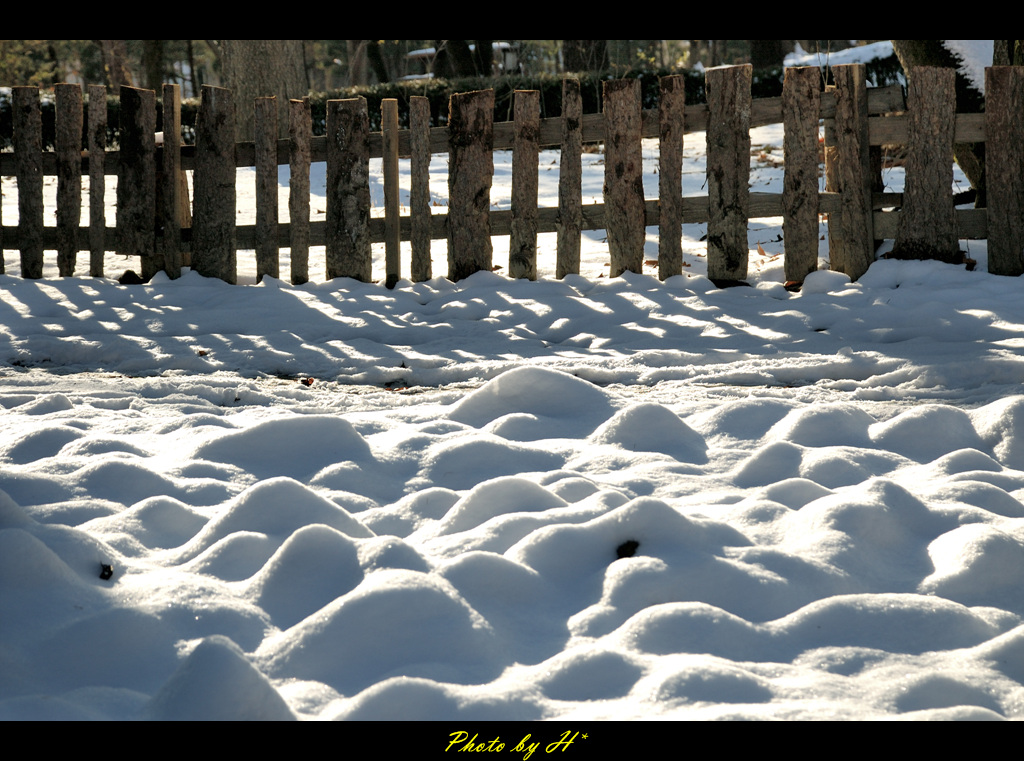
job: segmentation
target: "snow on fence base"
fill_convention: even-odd
[[[659,274],[662,279],[681,272],[681,224],[708,223],[708,275],[723,282],[746,278],[746,220],[766,216],[783,217],[786,280],[800,281],[815,267],[818,213],[828,215],[831,267],[857,279],[872,262],[878,239],[896,239],[895,250],[949,259],[956,238],[989,238],[989,270],[997,274],[1024,275],[1024,72],[1021,67],[990,67],[985,114],[952,115],[942,73],[913,69],[909,112],[899,87],[867,88],[862,64],[833,66],[835,85],[821,92],[818,68],[788,70],[782,98],[751,100],[749,66],[723,67],[707,71],[709,104],[685,106],[682,87],[670,76],[662,79],[660,108],[642,112],[634,82],[606,82],[605,113],[581,115],[577,80],[564,80],[562,117],[538,119],[535,93],[517,92],[514,122],[492,123],[491,91],[452,95],[449,127],[431,129],[425,98],[410,99],[410,130],[398,130],[394,102],[384,102],[383,133],[370,133],[364,98],[328,102],[327,136],[312,137],[308,100],[291,102],[289,139],[277,140],[276,111],[264,100],[254,143],[234,142],[231,93],[221,88],[204,87],[195,148],[180,145],[180,111],[176,86],[163,86],[165,144],[153,147],[155,99],[152,92],[122,87],[120,151],[105,151],[103,87],[89,86],[87,149],[79,154],[83,104],[77,86],[58,86],[57,150],[42,152],[38,88],[13,87],[14,153],[0,155],[0,173],[17,177],[19,224],[0,228],[0,247],[20,251],[24,278],[41,278],[43,250],[58,250],[60,274],[74,274],[77,251],[90,250],[89,275],[102,276],[103,250],[140,256],[145,278],[162,269],[174,279],[190,253],[193,270],[234,283],[236,250],[256,249],[259,275],[278,275],[280,245],[292,248],[292,283],[307,282],[309,246],[325,246],[327,276],[371,279],[371,243],[386,243],[386,281],[430,279],[430,240],[449,240],[449,277],[455,280],[491,266],[490,236],[511,235],[509,273],[515,277],[536,278],[536,234],[558,233],[556,277],[579,273],[581,231],[607,230],[612,275],[641,268],[644,227],[660,225]],[[949,175],[951,143],[985,141],[989,157],[988,209],[953,210]],[[781,195],[748,192],[750,127],[784,123],[786,175]],[[708,195],[682,198],[679,178],[684,133],[707,130]],[[607,157],[603,204],[581,205],[580,155],[585,143],[604,143]],[[881,144],[910,144],[905,193],[882,193],[876,183]],[[257,199],[257,224],[235,224],[234,181],[237,166],[255,166],[265,180]],[[547,147],[561,148],[558,208],[536,208],[536,152]],[[494,149],[513,149],[512,210],[491,211],[488,204]],[[431,214],[427,169],[431,153],[449,153],[451,194],[448,214]],[[644,199],[637,175],[642,138],[661,139],[659,199]],[[309,222],[309,166],[314,160],[327,162],[327,220]],[[368,185],[370,157],[384,157],[385,218],[371,217]],[[409,214],[401,216],[393,168],[399,156],[412,158]],[[58,175],[57,228],[43,225],[42,174]],[[289,224],[276,220],[276,166],[290,163]],[[103,174],[118,175],[118,214],[114,229],[103,225]],[[822,119],[825,125],[826,191],[819,192],[816,136]],[[90,176],[90,226],[79,227],[82,173]],[[401,273],[399,241],[412,242],[412,272]],[[178,178],[190,168],[194,173],[191,213]]]

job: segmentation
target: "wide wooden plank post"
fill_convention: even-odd
[[[81,86],[76,84],[55,84],[55,149],[57,165],[57,259],[59,276],[73,276],[77,259],[78,245],[78,231],[81,219],[81,161],[83,118]]]
[[[291,283],[298,285],[309,281],[308,267],[310,238],[310,174],[312,125],[310,101],[307,97],[300,100],[294,99],[289,101],[290,180],[289,185],[290,253],[290,265]]]
[[[562,133],[559,172],[559,207],[556,225],[557,246],[556,277],[560,279],[569,274],[580,274],[581,231],[583,223],[582,210],[582,105],[579,79],[566,77],[562,84]]]
[[[640,82],[636,79],[604,81],[603,92],[603,107],[606,128],[605,151],[604,198],[606,230],[610,256],[610,276],[616,277],[626,270],[638,273],[642,271],[645,238],[646,234],[644,197],[642,179],[641,116]]]
[[[39,101],[39,91],[37,87],[13,87],[13,144],[15,155],[18,196],[21,273],[23,278],[41,278],[43,273],[43,214],[42,125]]]
[[[961,261],[963,257],[959,247],[952,192],[954,152],[953,146],[956,117],[955,71],[947,68],[914,67],[908,78],[908,134],[905,189],[897,234],[891,256],[895,258],[922,259],[937,259],[949,262]]]
[[[157,229],[160,233],[157,243],[164,270],[172,280],[180,277],[184,261],[181,238],[183,219],[189,217],[187,179],[181,169],[181,109],[180,86],[175,84],[163,84],[162,89],[162,107],[163,137],[158,187]]]
[[[747,225],[749,201],[749,176],[751,89],[752,66],[744,65],[709,69],[706,73],[706,83],[708,107],[707,134],[707,179],[709,200],[708,245],[708,278],[719,285],[727,285],[742,281],[747,277],[748,259]]]
[[[512,214],[509,255],[509,277],[537,280],[537,227],[540,110],[540,92],[535,90],[527,91],[515,91],[514,112],[514,131],[511,210]]]
[[[865,273],[874,260],[870,157],[869,144],[866,76],[864,64],[845,64],[832,67],[836,108],[834,121],[825,121],[826,190],[841,193],[840,212],[829,216],[830,269],[844,273],[855,280]]]
[[[229,283],[236,283],[236,183],[234,123],[234,107],[231,91],[204,84],[196,126],[192,251],[192,269],[205,277],[219,278]]]
[[[277,157],[278,113],[276,96],[255,98],[254,105],[255,169],[256,199],[255,251],[258,283],[267,275],[279,279],[278,202],[278,170]]]
[[[385,216],[384,221],[385,255],[385,286],[390,289],[394,288],[401,276],[401,236],[400,223],[398,134],[399,130],[398,105],[397,99],[387,98],[381,101],[382,157],[382,170],[384,190]]]
[[[410,101],[410,171],[411,277],[414,282],[429,280],[432,276],[430,225],[431,215],[429,183],[430,145],[430,110],[429,99],[423,96],[411,96]]]
[[[478,271],[492,269],[492,249],[490,221],[490,191],[493,175],[493,129],[494,95],[493,89],[451,95],[449,103],[449,189],[448,246],[449,279],[456,281]]]
[[[1024,274],[1024,68],[1015,66],[986,68],[986,163],[988,250],[988,269],[991,273],[1013,276]]]
[[[137,256],[141,258],[141,278],[146,281],[161,268],[155,257],[156,191],[155,153],[155,134],[156,118],[155,95],[154,91],[122,86],[120,90],[120,156],[118,173],[116,222],[117,230],[117,253],[126,256]]]
[[[107,118],[106,88],[101,85],[90,85],[88,89],[88,122],[87,147],[89,154],[89,242],[90,260],[89,273],[91,277],[104,277],[105,237],[105,161]]]
[[[784,277],[788,284],[801,284],[808,274],[816,270],[818,261],[818,175],[820,92],[821,73],[817,67],[796,67],[785,69],[783,89],[784,152],[785,162],[783,202]]]
[[[369,230],[370,208],[369,175],[369,126],[366,98],[359,97],[354,99],[330,100],[327,105],[326,262],[327,278],[347,277],[370,283],[372,275],[372,254]]]
[[[682,163],[684,138],[685,78],[679,74],[660,78],[659,119],[659,236],[658,271],[660,280],[682,274],[683,260],[681,240],[682,234]]]

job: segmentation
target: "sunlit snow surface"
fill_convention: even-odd
[[[92,279],[0,280],[0,718],[426,719],[1016,718],[1024,714],[1024,307],[1020,280],[987,275],[984,245],[969,244],[978,271],[938,263],[879,261],[858,282],[821,270],[796,294],[784,290],[778,219],[751,221],[751,287],[719,290],[707,280],[699,225],[685,230],[686,273],[661,284],[650,274],[600,277],[608,253],[599,233],[585,239],[583,275],[528,283],[482,272],[455,285],[441,278],[392,290],[343,280],[295,287],[278,280],[233,287],[192,274],[139,287]],[[782,169],[755,154],[752,183],[778,191]],[[781,132],[755,134],[755,144],[781,155]],[[15,189],[4,179],[4,222],[9,224]],[[657,257],[657,230],[651,228],[646,257]],[[18,272],[17,252],[6,251],[7,272]],[[700,168],[697,136],[687,160]],[[542,242],[542,261],[553,261],[553,245]],[[129,266],[111,255],[107,272]],[[243,281],[255,280],[243,256]]]

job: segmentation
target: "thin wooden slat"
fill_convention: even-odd
[[[387,98],[382,100],[381,108],[383,151],[382,164],[385,210],[385,286],[390,289],[394,288],[401,276],[400,254],[401,250],[400,225],[398,131],[399,127],[397,99]]]
[[[832,91],[836,106],[834,124],[826,123],[826,190],[843,194],[840,213],[829,215],[829,232],[830,266],[832,270],[843,272],[855,280],[865,273],[874,260],[871,189],[866,76],[864,64],[845,64],[833,66],[834,87]]]
[[[74,84],[56,84],[55,89],[56,132],[55,139],[55,149],[58,173],[57,206],[56,210],[58,235],[57,263],[59,275],[63,277],[72,276],[75,270],[78,248],[78,230],[81,219],[81,160],[83,119],[81,86]]]
[[[673,75],[660,78],[659,121],[659,241],[658,264],[659,280],[682,274],[683,258],[681,241],[682,235],[682,169],[685,102],[685,78],[679,75]]]
[[[183,264],[181,233],[182,222],[188,208],[187,179],[181,170],[180,153],[181,140],[180,87],[175,84],[164,84],[162,90],[163,134],[160,171],[158,177],[158,227],[159,235],[157,243],[164,270],[172,280],[180,277]]]
[[[20,249],[22,278],[41,278],[43,273],[43,206],[41,157],[42,153],[42,127],[38,87],[13,87],[13,145],[16,158],[19,217],[18,234]]]
[[[369,283],[372,273],[372,254],[368,230],[370,213],[369,172],[369,125],[366,99],[361,98],[327,101],[327,134],[328,138],[326,204],[328,231],[326,251],[327,278],[348,277]]]
[[[817,269],[818,257],[818,194],[820,83],[821,74],[817,67],[799,67],[785,69],[783,92],[784,140],[785,164],[783,202],[784,278],[789,282],[803,282],[806,276]]]
[[[257,239],[255,248],[258,283],[267,275],[276,278],[280,278],[279,263],[279,245],[277,233],[278,219],[278,178],[277,155],[278,115],[276,96],[255,98],[254,103],[255,170],[256,196],[256,219]]]
[[[605,81],[603,89],[604,111],[606,121],[604,197],[606,207],[607,237],[610,256],[610,276],[616,277],[626,270],[638,273],[642,271],[645,237],[644,200],[642,178],[642,167],[640,81],[635,79]]]
[[[155,92],[122,86],[120,90],[120,161],[118,174],[116,223],[117,229],[117,252],[124,256],[137,256],[141,258],[141,278],[147,281],[160,267],[155,257],[156,191],[155,156],[155,127],[156,123]]]
[[[991,273],[1013,276],[1024,274],[1024,68],[1015,67],[993,67],[986,69],[986,132],[990,136],[986,145],[986,165],[988,241],[988,269]]]
[[[537,222],[539,151],[538,138],[540,114],[540,91],[516,91],[514,105],[515,140],[513,150],[511,211],[512,217],[509,252],[509,276],[513,278],[537,279]]]
[[[411,96],[410,101],[410,201],[411,277],[414,282],[429,280],[432,274],[430,224],[431,216],[429,183],[430,145],[430,112],[429,99],[423,96]]]
[[[88,89],[88,123],[87,146],[89,154],[89,242],[90,260],[89,273],[91,277],[104,277],[105,236],[105,159],[107,116],[106,93],[105,87],[101,85],[90,85]]]
[[[309,97],[298,100],[290,100],[289,105],[290,180],[289,185],[290,255],[291,282],[296,285],[305,283],[309,281],[308,266],[310,239],[310,141],[312,131],[311,112]]]
[[[234,107],[231,91],[204,84],[196,126],[196,137],[192,242],[192,269],[205,277],[219,278],[230,283],[237,283],[235,235],[235,208],[236,196],[235,143],[233,130],[224,125],[234,125]]]
[[[457,281],[479,271],[492,269],[492,246],[489,220],[490,204],[490,191],[493,175],[493,129],[494,95],[493,89],[452,95],[449,102],[449,188],[448,243],[449,279]]]
[[[748,258],[748,244],[747,237],[751,93],[752,66],[745,65],[710,69],[705,73],[709,113],[707,127],[707,174],[710,214],[707,236],[708,248],[708,278],[719,284],[745,280],[747,276]]]
[[[569,274],[580,274],[581,231],[583,227],[582,196],[582,104],[579,79],[565,78],[562,87],[562,127],[559,172],[556,271],[556,277],[560,279]]]

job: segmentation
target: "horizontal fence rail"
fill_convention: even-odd
[[[431,278],[430,241],[448,239],[448,276],[454,280],[491,266],[490,237],[510,235],[509,275],[536,279],[536,235],[558,233],[556,277],[579,272],[580,232],[606,229],[612,275],[641,270],[646,226],[659,226],[659,276],[663,279],[682,272],[681,224],[707,223],[709,276],[722,284],[747,278],[747,220],[759,217],[783,217],[786,279],[798,284],[817,267],[818,214],[828,216],[830,266],[856,279],[869,267],[880,239],[895,239],[894,255],[955,260],[958,238],[989,238],[989,271],[1010,275],[1024,274],[1024,67],[989,68],[985,114],[956,114],[949,71],[925,68],[911,70],[906,103],[901,87],[867,88],[862,65],[833,66],[835,84],[822,91],[817,67],[788,69],[781,98],[751,100],[749,65],[707,70],[708,104],[686,105],[679,76],[662,78],[659,108],[643,112],[635,80],[605,82],[604,113],[581,115],[578,81],[563,80],[563,116],[541,120],[536,92],[517,91],[513,122],[493,123],[492,91],[452,95],[448,127],[430,127],[426,98],[411,98],[409,129],[398,130],[397,101],[383,101],[381,132],[369,132],[365,99],[329,101],[326,136],[313,137],[308,101],[289,102],[287,139],[280,139],[274,98],[255,101],[255,141],[235,143],[232,92],[204,86],[194,147],[180,144],[180,94],[176,85],[163,86],[164,141],[155,140],[155,95],[153,91],[121,88],[120,150],[107,152],[103,87],[89,86],[86,106],[79,85],[56,86],[56,150],[42,152],[38,88],[13,87],[14,151],[0,155],[0,174],[17,177],[19,223],[0,227],[0,249],[20,251],[23,277],[41,278],[44,250],[56,251],[60,275],[74,275],[78,251],[90,251],[89,275],[103,276],[103,251],[140,257],[143,280],[162,270],[177,278],[186,263],[201,274],[236,282],[236,250],[256,250],[257,275],[279,277],[279,248],[291,248],[291,282],[306,282],[310,246],[325,247],[328,276],[370,280],[371,243],[385,243],[386,284]],[[782,194],[749,192],[749,129],[773,123],[784,124],[785,179]],[[986,142],[989,168],[986,209],[954,209],[951,176],[953,144]],[[707,132],[708,195],[682,197],[680,176],[684,134]],[[605,203],[582,205],[580,159],[584,144],[605,144]],[[537,208],[537,153],[544,148],[560,148],[559,207]],[[256,167],[258,219],[254,225],[235,224],[235,168]],[[880,193],[880,145],[907,145],[905,193]],[[513,150],[512,209],[489,210],[494,150]],[[432,153],[449,156],[448,214],[431,213],[428,166]],[[641,140],[660,139],[659,199],[644,198],[639,175]],[[310,222],[309,165],[327,163],[327,221]],[[386,214],[370,216],[369,159],[381,157]],[[43,225],[42,176],[58,176],[56,227]],[[290,165],[289,223],[278,222],[277,168]],[[399,213],[398,157],[412,159],[408,214]],[[104,224],[104,175],[117,176],[116,226]],[[90,226],[80,226],[82,175],[89,175]],[[825,191],[819,190],[819,128],[824,121]],[[399,245],[411,242],[411,271],[402,273]],[[189,201],[185,171],[193,171],[193,198]],[[89,118],[83,145],[83,113]]]

